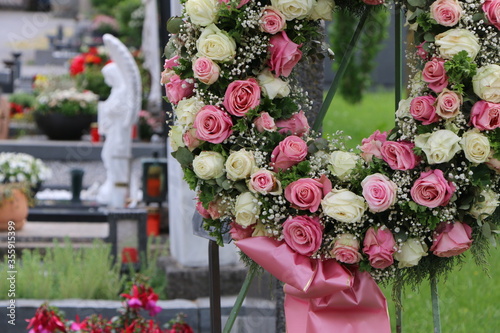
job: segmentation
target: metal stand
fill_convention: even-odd
[[[210,307],[211,329],[211,333],[221,333],[221,301],[220,278],[219,249],[218,245],[214,240],[209,240],[209,280],[210,290],[209,294],[210,298]]]
[[[431,299],[432,299],[433,320],[434,326],[434,333],[441,333],[440,311],[439,304],[438,286],[438,282],[434,272],[432,272],[430,278]]]

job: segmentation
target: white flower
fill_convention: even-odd
[[[204,105],[204,103],[195,97],[193,97],[188,99],[184,99],[179,102],[174,111],[177,119],[177,123],[186,127],[188,127],[192,125],[194,121],[195,117],[197,113]]]
[[[479,196],[480,200],[476,200],[468,213],[477,219],[483,219],[493,214],[497,208],[500,202],[498,201],[499,197],[499,194],[490,189],[482,191]]]
[[[220,30],[215,24],[210,24],[205,28],[196,42],[196,46],[198,51],[198,56],[203,56],[211,59],[215,61],[228,61],[234,58],[236,54],[236,44],[233,38],[228,36],[227,32]]]
[[[472,130],[470,130],[464,134],[460,143],[464,152],[465,156],[470,162],[475,163],[484,163],[489,159],[491,150],[489,141],[487,137],[479,132],[476,128]]]
[[[218,0],[188,0],[185,4],[185,8],[186,12],[190,18],[192,23],[203,26],[206,26],[212,23],[216,20],[218,11]]]
[[[287,21],[295,19],[302,19],[308,16],[312,9],[313,8],[314,0],[271,0],[272,6],[278,9],[285,17]]]
[[[235,222],[242,226],[247,227],[256,223],[260,213],[260,209],[258,205],[255,197],[249,192],[244,192],[237,197],[234,209],[235,211]]]
[[[411,238],[404,242],[401,246],[399,250],[394,254],[394,258],[399,261],[398,268],[411,267],[417,265],[420,260],[423,256],[427,256],[428,248],[426,244],[421,242],[417,239]]]
[[[355,167],[357,162],[359,158],[356,154],[342,151],[335,151],[330,154],[329,159],[329,163],[328,168],[332,173],[334,175],[342,179],[348,176]]]
[[[415,146],[421,148],[426,155],[429,164],[437,164],[447,162],[451,160],[457,152],[461,150],[459,143],[461,139],[456,134],[448,130],[439,130],[434,132],[417,135],[415,139]]]
[[[177,151],[179,147],[185,147],[185,145],[183,141],[183,131],[181,126],[171,126],[170,130],[168,134],[168,135],[170,139],[170,145],[172,149],[173,152]]]
[[[259,74],[257,78],[258,82],[262,89],[263,93],[271,99],[277,98],[282,98],[288,96],[290,92],[290,88],[288,82],[284,81],[278,77],[277,79],[271,72],[267,68]]]
[[[482,99],[494,103],[500,103],[500,66],[496,64],[489,64],[478,69],[476,75],[472,78],[474,93]]]
[[[445,59],[452,59],[454,55],[455,55],[462,51],[466,51],[469,56],[473,59],[476,57],[480,49],[479,39],[471,32],[466,29],[449,29],[435,37],[435,43],[439,48],[439,54]]]
[[[231,153],[227,159],[225,165],[227,176],[231,180],[235,181],[248,178],[255,166],[255,163],[253,153],[242,148],[241,150]]]
[[[408,118],[412,118],[412,116],[410,112],[410,105],[413,98],[406,98],[408,99],[403,99],[399,102],[397,111],[396,112],[396,117],[400,119]]]
[[[220,153],[212,151],[204,151],[194,158],[193,163],[193,169],[195,173],[199,178],[204,180],[213,179],[221,177],[224,173],[224,157]]]
[[[310,14],[310,19],[315,20],[328,20],[328,21],[332,20],[332,15],[335,4],[333,0],[317,0],[314,4]]]
[[[342,189],[338,190],[334,189],[323,198],[321,205],[324,213],[329,216],[341,222],[350,223],[360,222],[361,219],[368,206],[363,197],[356,194],[346,189]]]

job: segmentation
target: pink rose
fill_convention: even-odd
[[[210,214],[207,209],[204,208],[201,202],[202,201],[197,201],[196,205],[196,209],[201,216],[206,219],[210,219],[211,218]]]
[[[242,117],[250,110],[258,106],[260,102],[261,89],[254,77],[247,80],[240,80],[234,81],[229,84],[225,93],[223,104],[227,111],[231,114],[238,117]]]
[[[377,158],[382,159],[382,155],[380,151],[381,146],[387,139],[387,132],[382,133],[377,129],[372,135],[367,138],[362,139],[360,150],[362,151],[361,156],[366,162],[371,162],[374,155]]]
[[[165,86],[166,91],[166,95],[169,101],[174,104],[178,104],[178,102],[184,98],[187,98],[193,95],[194,89],[194,84],[191,79],[184,80],[180,79],[179,75],[173,75],[170,80]]]
[[[499,160],[495,158],[491,157],[485,164],[489,168],[497,173],[497,174],[500,173],[500,160]]]
[[[254,120],[255,128],[256,126],[257,131],[261,133],[265,131],[272,132],[277,130],[277,127],[274,120],[269,114],[268,112],[261,112],[259,116]]]
[[[427,60],[429,55],[427,51],[424,48],[424,46],[426,42],[425,41],[420,44],[421,45],[416,46],[417,51],[416,52],[417,55],[423,60]]]
[[[428,125],[432,123],[438,122],[440,119],[436,113],[436,109],[434,105],[436,98],[430,95],[420,96],[413,98],[410,104],[410,112],[413,117],[417,120],[422,121],[422,125]]]
[[[164,66],[164,68],[165,70],[170,69],[170,70],[174,68],[175,67],[180,65],[179,61],[178,61],[180,57],[181,56],[177,55],[169,59],[165,59]]]
[[[482,8],[485,13],[488,20],[493,25],[500,30],[500,1],[498,0],[487,0],[483,3]]]
[[[175,71],[174,71],[170,69],[165,69],[161,74],[161,78],[160,83],[163,85],[167,84],[175,74]]]
[[[233,222],[230,223],[231,228],[229,232],[230,232],[231,237],[234,241],[238,241],[247,238],[251,237],[254,230],[253,226],[247,227],[245,228],[238,224],[233,221]]]
[[[369,228],[365,234],[363,252],[369,256],[369,260],[372,267],[380,269],[384,269],[393,264],[393,254],[396,250],[396,243],[390,230],[384,226],[376,230],[372,227]]]
[[[290,133],[297,136],[301,137],[309,131],[310,127],[307,118],[302,110],[292,115],[288,120],[281,119],[276,122],[276,126],[281,129],[279,129],[279,133],[286,134]]]
[[[472,235],[472,230],[469,225],[457,221],[454,223],[443,222],[439,224],[435,231],[436,236],[430,249],[433,254],[439,257],[449,257],[461,254],[470,248],[472,241],[471,237]]]
[[[453,91],[445,89],[437,96],[436,107],[436,113],[440,116],[445,119],[450,119],[456,117],[459,113],[462,102],[462,97]]]
[[[378,173],[365,177],[361,183],[363,196],[367,202],[369,207],[372,212],[381,212],[386,210],[394,204],[397,198],[396,193],[397,189],[397,185],[393,182],[386,176]]]
[[[305,216],[290,216],[283,224],[283,234],[286,244],[295,251],[306,256],[310,256],[320,248],[322,242],[323,228],[319,221],[319,217],[317,216],[312,217],[303,215]]]
[[[279,144],[273,151],[271,157],[271,165],[273,166],[275,173],[281,170],[285,170],[297,164],[305,159],[307,155],[308,149],[306,142],[300,138],[296,136],[289,136],[279,143]]]
[[[321,182],[317,180],[309,178],[303,178],[293,182],[288,185],[285,190],[285,198],[291,203],[292,207],[301,210],[308,210],[312,213],[317,211],[323,197],[331,191],[332,186],[330,181],[326,177],[322,177],[323,182],[327,179],[326,186]]]
[[[492,103],[481,100],[474,104],[471,110],[471,116],[470,121],[477,129],[482,130],[492,130],[500,127],[500,104]]]
[[[277,77],[281,75],[287,77],[290,75],[294,67],[302,57],[302,53],[300,50],[301,45],[299,45],[290,40],[285,31],[281,31],[281,33],[274,35],[270,40],[270,49],[269,51],[271,55],[269,63],[270,70],[275,72],[275,76]]]
[[[437,93],[440,93],[443,89],[447,87],[448,83],[448,78],[444,66],[444,60],[439,58],[434,57],[429,61],[425,64],[422,74],[422,77],[424,81],[428,83],[428,87]]]
[[[196,115],[193,127],[196,128],[196,135],[198,139],[210,142],[215,144],[223,142],[226,139],[232,134],[232,128],[233,124],[230,116],[222,110],[212,105],[207,105],[200,109],[200,110]]]
[[[236,8],[240,8],[249,2],[251,0],[240,0],[240,1]],[[224,3],[228,4],[230,0],[219,0],[219,3]]]
[[[281,185],[277,179],[274,173],[266,169],[261,169],[251,174],[250,179],[248,184],[249,188],[252,192],[256,192],[264,195],[270,193],[277,192],[281,192]]]
[[[414,144],[409,142],[403,141],[398,142],[394,141],[387,141],[382,144],[380,151],[382,155],[382,159],[394,170],[410,170],[414,168],[419,163],[420,159],[417,155],[413,152]]]
[[[260,19],[260,30],[270,34],[275,34],[280,31],[284,29],[286,25],[286,19],[280,11],[273,7],[268,6],[263,9],[263,13]]]
[[[196,129],[192,128],[190,130],[186,131],[183,135],[183,141],[187,148],[191,151],[200,146],[202,142],[196,137]]]
[[[208,85],[212,84],[218,80],[220,72],[220,67],[214,62],[210,59],[205,57],[200,57],[193,63],[192,68],[194,73],[194,77],[198,79],[203,83]]]
[[[431,16],[438,24],[449,27],[455,26],[458,22],[462,15],[462,8],[457,0],[437,0],[431,4],[430,8],[430,12]]]
[[[426,172],[422,172],[420,176],[413,185],[410,192],[412,198],[417,204],[431,208],[447,205],[454,193],[456,188],[451,181],[447,181],[444,176],[442,171],[438,169],[430,170]]]
[[[350,234],[342,234],[335,242],[332,253],[336,260],[348,264],[353,264],[358,263],[361,259],[361,254],[359,253],[360,245],[358,240],[354,238],[354,236]]]

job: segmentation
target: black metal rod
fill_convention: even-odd
[[[402,25],[403,27],[403,17],[400,5],[396,4],[395,9],[395,109],[397,110],[399,106],[399,103],[402,98],[403,84],[403,61],[404,57],[403,40]]]
[[[221,320],[221,300],[220,277],[219,252],[219,247],[215,241],[209,239],[209,276],[210,294],[209,292],[210,300],[210,307],[211,329],[211,333],[221,333],[222,329]]]

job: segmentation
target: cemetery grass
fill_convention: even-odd
[[[488,269],[490,277],[482,268],[476,265],[469,252],[466,256],[465,264],[460,267],[456,267],[447,279],[439,281],[439,292],[442,333],[497,333],[500,320],[500,308],[497,303],[500,298],[500,291],[498,287],[500,280],[500,248],[491,248],[491,254],[488,258],[489,265]],[[366,94],[362,102],[356,105],[352,105],[346,102],[339,96],[335,97],[324,120],[323,133],[333,133],[338,130],[343,130],[344,134],[353,137],[347,146],[354,149],[360,144],[362,139],[368,137],[377,129],[384,131],[390,130],[394,124],[395,103],[393,91],[381,91],[373,93]],[[420,333],[433,333],[432,309],[429,282],[424,282],[418,290],[405,289],[402,300],[404,310],[403,315],[403,332]],[[389,286],[382,289],[388,300],[392,326],[392,332],[396,332],[395,327],[395,308],[392,299],[392,290]]]

